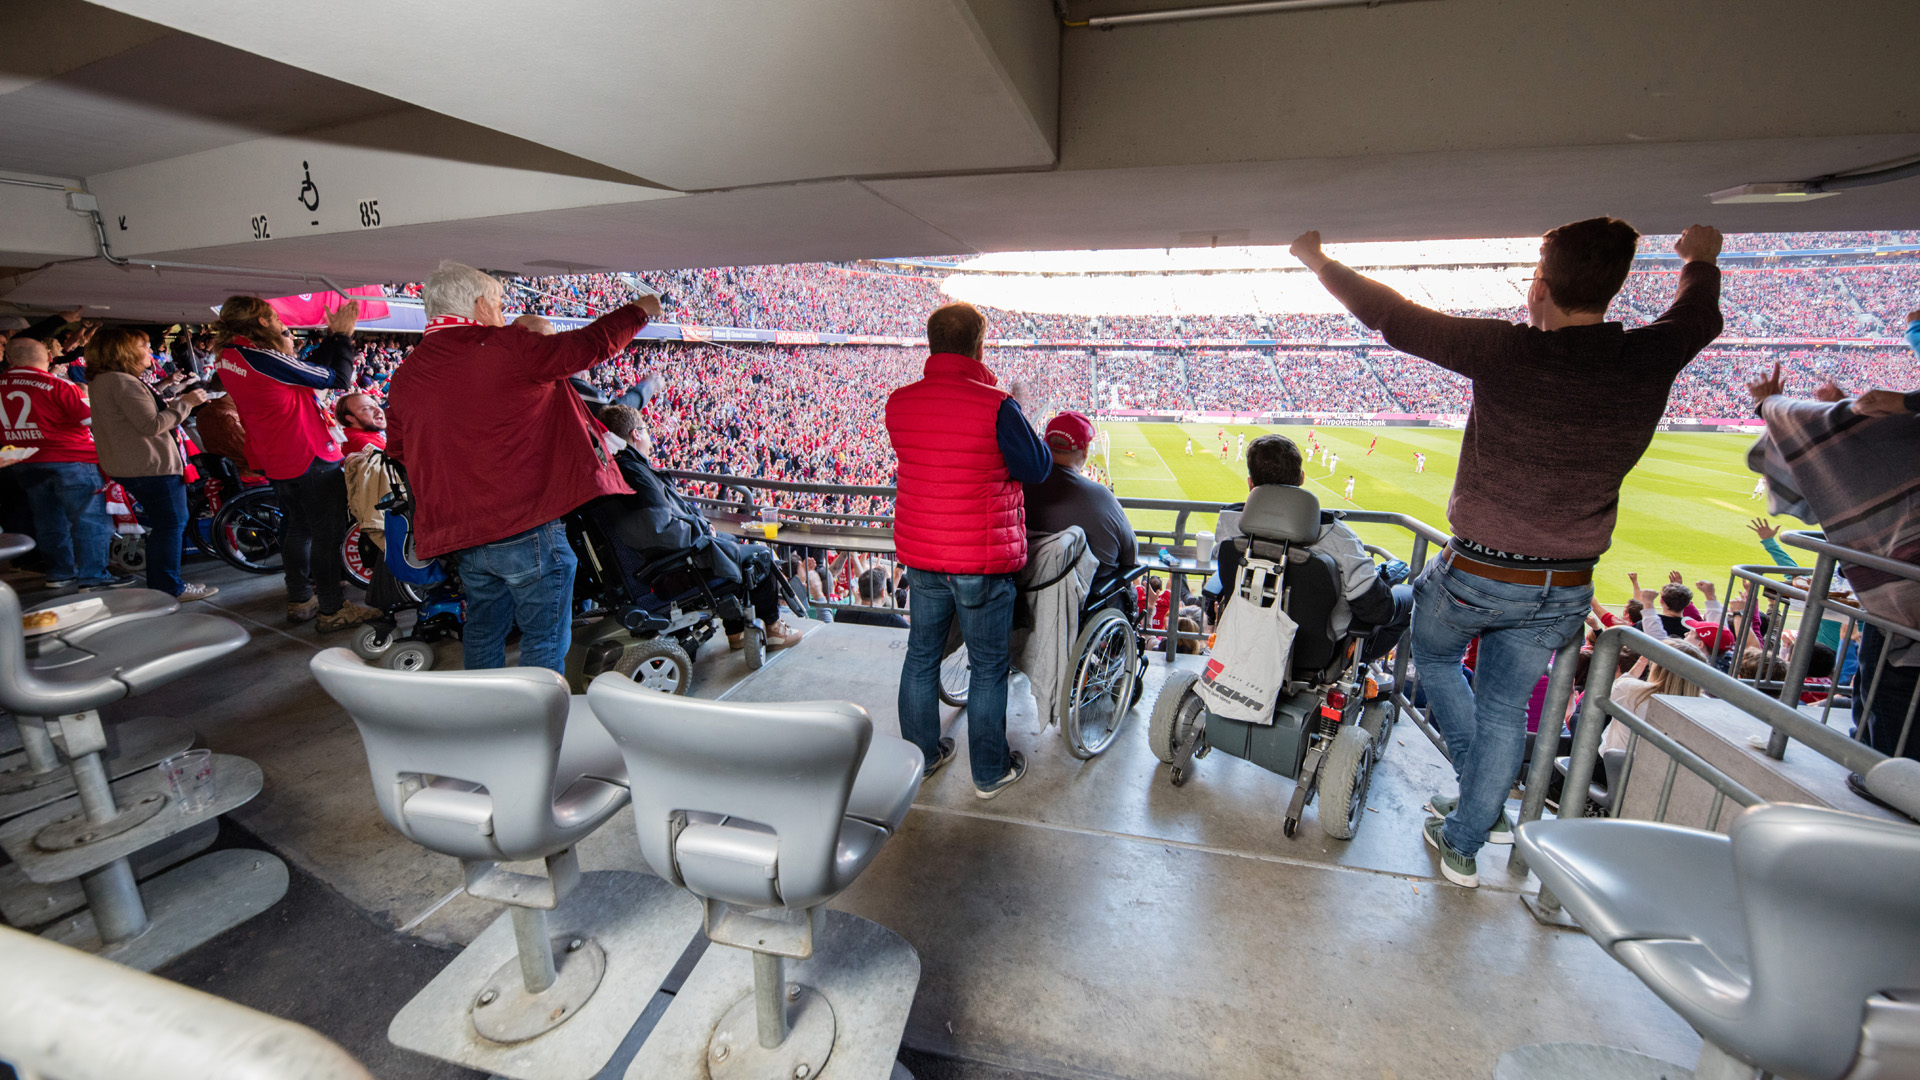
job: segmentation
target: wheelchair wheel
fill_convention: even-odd
[[[759,671],[766,664],[766,631],[763,626],[756,624],[748,624],[743,633],[743,649],[747,666],[752,671]]]
[[[224,505],[212,520],[211,537],[216,555],[236,568],[254,574],[271,574],[283,569],[279,546],[283,512],[271,488],[261,487],[245,491]]]
[[[1133,701],[1133,687],[1136,680],[1136,634],[1121,612],[1110,608],[1099,611],[1090,618],[1075,643],[1070,673],[1061,687],[1058,713],[1069,752],[1081,759],[1092,758],[1106,749],[1115,738]]]
[[[348,580],[363,588],[370,584],[372,569],[383,556],[378,546],[363,534],[358,521],[350,524],[342,548],[342,564]]]
[[[1321,774],[1320,783],[1319,817],[1322,831],[1333,839],[1350,839],[1356,832],[1366,811],[1366,800],[1377,755],[1374,740],[1364,728],[1354,724],[1346,724],[1339,728]]]
[[[147,563],[144,536],[134,536],[115,533],[110,542],[109,553],[109,564],[118,572],[137,576],[144,575]]]
[[[938,691],[940,700],[948,706],[963,707],[967,704],[970,682],[970,665],[966,648],[963,644],[943,659],[939,670]]]
[[[1149,729],[1149,741],[1152,751],[1159,760],[1170,764],[1176,760],[1182,747],[1194,738],[1198,719],[1205,705],[1193,689],[1200,678],[1197,672],[1182,670],[1170,673],[1154,703]]]
[[[643,686],[669,694],[684,695],[690,683],[692,662],[686,651],[673,641],[661,637],[628,645],[614,670]]]
[[[364,660],[375,661],[385,657],[398,643],[398,630],[395,626],[367,623],[356,628],[349,646],[355,654]]]
[[[433,669],[436,659],[435,650],[430,643],[418,640],[402,642],[393,647],[384,660],[385,665],[393,670],[407,672],[429,671]]]

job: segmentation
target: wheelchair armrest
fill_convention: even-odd
[[[696,549],[682,549],[644,564],[636,573],[641,580],[649,583],[654,579],[673,570],[690,568]]]

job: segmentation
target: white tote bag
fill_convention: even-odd
[[[1217,630],[1212,658],[1195,689],[1213,715],[1263,726],[1273,724],[1273,708],[1287,672],[1290,651],[1298,626],[1281,607],[1282,571],[1271,561],[1250,559],[1244,563]]]

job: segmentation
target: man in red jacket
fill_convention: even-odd
[[[1025,775],[1024,756],[1007,748],[1005,729],[1009,644],[1016,587],[1012,576],[1027,560],[1023,483],[1041,483],[1052,470],[1052,453],[1025,418],[1013,394],[1001,388],[982,361],[985,332],[984,316],[963,302],[938,309],[928,320],[929,357],[923,379],[892,392],[886,407],[886,425],[898,462],[894,544],[910,585],[910,633],[898,697],[902,734],[924,750],[929,775],[954,757],[954,741],[940,736],[937,676],[950,626],[957,618],[972,669],[967,709],[971,769],[977,796],[988,800]]]
[[[506,636],[516,621],[521,629],[520,664],[563,671],[570,638],[574,558],[561,517],[600,495],[630,493],[581,400],[567,379],[617,354],[660,309],[658,298],[646,296],[575,331],[545,336],[504,322],[501,283],[478,270],[447,261],[429,278],[423,291],[427,324],[423,338],[395,371],[389,387],[388,453],[405,464],[414,499],[414,544],[420,557],[456,554],[468,603],[463,650],[467,669],[504,667]]]

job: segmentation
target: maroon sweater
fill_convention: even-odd
[[[1447,514],[1457,537],[1496,551],[1555,561],[1594,560],[1610,546],[1622,481],[1649,446],[1678,372],[1721,332],[1718,267],[1697,261],[1683,267],[1674,304],[1653,324],[1629,330],[1617,321],[1545,331],[1500,320],[1453,317],[1415,304],[1393,290],[1334,261],[1320,271],[1322,284],[1368,327],[1380,331],[1389,345],[1472,379],[1474,392]]]

